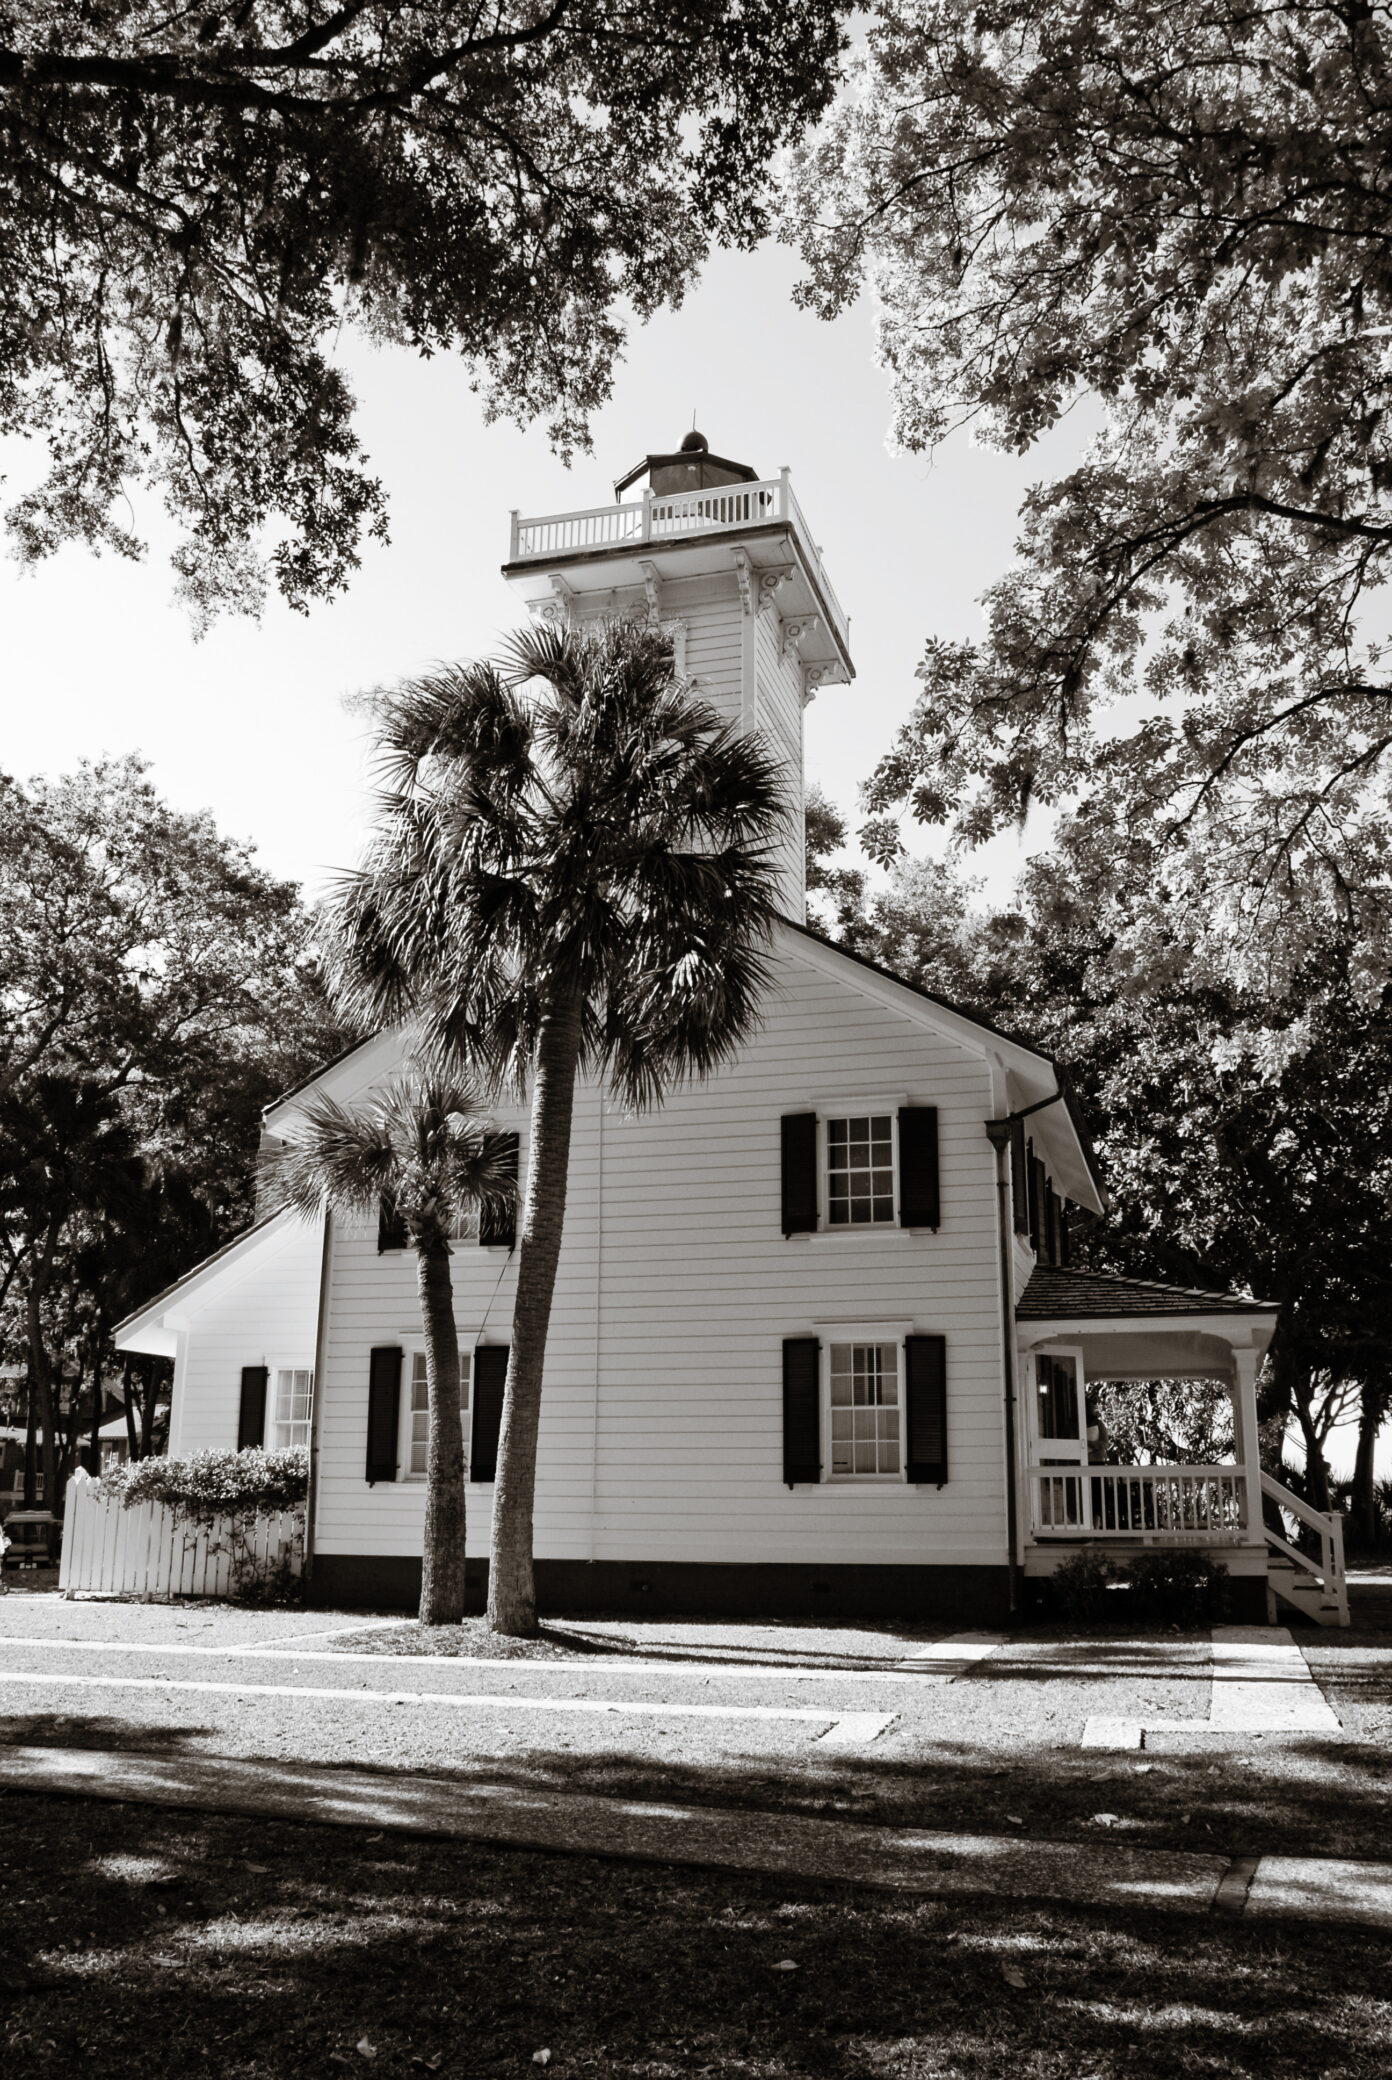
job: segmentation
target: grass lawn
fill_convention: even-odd
[[[1367,1933],[1186,1917],[952,1905],[660,1867],[641,1866],[15,1795],[0,1805],[0,2042],[12,2075],[221,2076],[274,2080],[341,2074],[748,2076],[891,2076],[906,2080],[1113,2080],[1113,2076],[1251,2075],[1259,2080],[1380,2080],[1392,2066],[1392,1943]]]

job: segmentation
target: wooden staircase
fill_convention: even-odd
[[[1263,1470],[1260,1483],[1263,1496],[1272,1499],[1286,1521],[1293,1519],[1318,1534],[1319,1555],[1302,1550],[1271,1529],[1263,1525],[1267,1551],[1268,1615],[1275,1622],[1279,1600],[1323,1627],[1347,1627],[1350,1622],[1344,1562],[1342,1514],[1317,1512]]]

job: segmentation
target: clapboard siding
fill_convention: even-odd
[[[188,1307],[186,1329],[181,1333],[172,1410],[170,1451],[178,1456],[206,1449],[237,1449],[241,1371],[245,1365],[313,1366],[322,1235],[318,1224],[287,1217],[249,1246],[245,1257],[222,1278],[210,1283],[206,1300]]]
[[[578,1093],[571,1188],[548,1355],[538,1469],[536,1547],[539,1558],[894,1563],[1004,1562],[1005,1550],[994,1172],[981,1122],[991,1108],[987,1067],[973,1053],[796,957],[783,952],[762,1031],[736,1065],[642,1117],[608,1109],[592,1085]],[[950,1480],[943,1489],[825,1484],[789,1491],[782,1482],[781,1359],[783,1337],[877,1319],[948,1337]],[[420,1332],[412,1257],[376,1254],[375,1234],[335,1226],[321,1415],[318,1551],[418,1555],[425,1494],[419,1483],[365,1485],[368,1351]],[[936,1235],[856,1234],[784,1239],[780,1225],[779,1114],[810,1103],[896,1096],[939,1106],[943,1226]],[[516,1262],[462,1243],[452,1258],[461,1337],[474,1338],[487,1311],[487,1340],[507,1340]],[[487,1551],[491,1489],[469,1487],[470,1551]],[[525,1117],[501,1110],[498,1121],[522,1131],[525,1184]]]

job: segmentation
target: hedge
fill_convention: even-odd
[[[147,1501],[169,1506],[178,1518],[206,1524],[220,1517],[268,1514],[293,1509],[307,1500],[309,1457],[304,1447],[266,1452],[258,1448],[239,1451],[206,1450],[185,1458],[152,1457],[112,1467],[101,1477],[102,1492],[119,1496],[126,1509]]]

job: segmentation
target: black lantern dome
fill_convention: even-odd
[[[614,484],[615,496],[619,500],[631,486],[646,477],[648,487],[655,493],[672,494],[737,483],[759,481],[757,471],[748,465],[711,454],[706,437],[694,429],[683,438],[679,452],[649,455]]]

